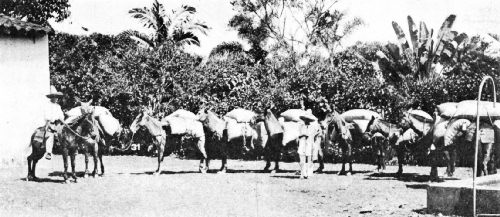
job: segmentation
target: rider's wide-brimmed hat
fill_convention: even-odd
[[[56,87],[52,85],[50,86],[50,90],[49,94],[45,95],[49,98],[59,98],[63,96],[63,93],[56,90],[58,89],[54,88]]]

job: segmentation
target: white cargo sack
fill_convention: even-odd
[[[67,117],[64,122],[67,123],[71,123],[76,119],[82,115],[82,110],[81,106],[76,106],[78,107],[73,108],[65,113],[65,114]],[[94,117],[97,117],[103,115],[110,115],[112,116],[111,112],[106,108],[101,106],[91,106],[92,110],[93,108],[93,113]]]
[[[283,130],[284,130],[283,134],[283,138],[282,145],[285,146],[290,142],[298,139],[300,132],[300,128],[303,123],[290,121],[288,121],[283,123]]]
[[[173,135],[183,135],[187,134],[198,138],[204,136],[204,133],[202,123],[196,120],[188,118],[176,117],[170,117],[170,118],[162,120],[162,123],[167,125],[170,127],[171,131],[170,133]]]
[[[236,120],[232,119],[228,119],[226,123],[226,127],[228,139],[227,141],[231,141],[235,139],[244,137],[248,138],[253,137],[254,131],[253,133],[254,130],[250,125],[249,123],[238,123]]]
[[[91,106],[91,107],[93,110],[94,117],[96,117],[104,114],[107,115],[111,115],[111,113],[107,108],[100,106]],[[78,106],[70,110],[65,113],[68,117],[72,117],[77,116],[77,117],[82,115],[82,110],[81,106]]]
[[[381,118],[381,115],[373,111],[365,109],[352,109],[341,114],[340,116],[344,118],[346,122],[353,122],[353,120],[371,120],[372,117],[379,118]]]
[[[500,119],[500,103],[496,103],[495,107],[493,107],[493,102],[485,101],[480,101],[479,106],[479,111],[477,111],[477,101],[473,100],[468,100],[460,102],[457,106],[457,109],[453,117],[456,118],[463,118],[471,120],[475,120],[477,114],[479,115],[480,119],[485,120],[489,120],[490,118],[493,120]]]
[[[418,137],[418,134],[414,132],[414,130],[410,128],[411,129],[406,130],[403,134],[403,135],[399,137],[395,145],[397,146],[404,142],[404,143],[411,144],[415,143]]]
[[[103,114],[104,115],[101,115],[96,118],[98,121],[101,127],[104,131],[104,132],[110,136],[112,136],[117,132],[119,131],[121,127],[119,121],[111,115],[107,115]]]
[[[298,122],[302,123],[303,122],[301,118],[300,120],[300,116],[305,115],[309,114],[308,113],[307,111],[299,109],[290,109],[280,114],[280,118],[281,117],[286,121]]]
[[[409,110],[408,113],[418,120],[425,123],[434,123],[434,120],[431,115],[430,115],[424,111],[420,110]]]
[[[234,109],[226,114],[225,117],[231,118],[235,120],[239,123],[247,123],[251,122],[255,117],[256,115],[257,114],[252,111],[244,109]]]
[[[164,118],[175,117],[179,117],[193,119],[197,120],[199,118],[195,114],[189,111],[183,109],[179,109],[177,110],[166,117]]]
[[[458,103],[454,102],[445,102],[447,103],[443,103],[437,106],[438,114],[439,115],[442,117],[447,118],[451,118],[455,114]]]

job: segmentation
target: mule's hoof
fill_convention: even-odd
[[[159,176],[160,174],[160,172],[154,172],[153,175],[155,176]]]
[[[216,173],[220,174],[224,174],[228,171],[224,170],[221,170]]]
[[[88,178],[88,176],[89,176],[86,172],[83,177],[84,178]]]
[[[207,172],[207,170],[203,169],[198,170],[201,172],[199,173],[206,174]]]
[[[277,172],[277,170],[275,169],[273,170],[271,170],[270,173],[272,174],[276,174]]]
[[[71,182],[67,179],[65,180],[64,181],[65,184],[69,184]]]
[[[348,176],[351,176],[352,174],[353,173],[349,172],[344,175]]]
[[[323,169],[316,169],[318,170],[314,171],[314,173],[318,174],[322,174],[323,173]]]

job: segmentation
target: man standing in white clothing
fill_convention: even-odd
[[[50,102],[47,106],[45,110],[45,119],[46,123],[45,128],[45,142],[46,152],[45,157],[47,160],[51,160],[53,146],[54,142],[54,138],[57,134],[59,126],[63,123],[64,119],[64,114],[61,109],[60,105],[58,104],[58,100],[64,95],[60,92],[58,92],[54,86],[51,86],[50,93],[46,95],[50,100]]]

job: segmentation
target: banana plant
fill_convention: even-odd
[[[392,74],[398,75],[400,79],[392,79],[397,81],[409,74],[413,75],[416,79],[422,79],[431,76],[433,72],[433,66],[438,63],[443,63],[445,59],[448,60],[453,59],[457,54],[457,50],[469,37],[464,33],[459,34],[451,29],[457,16],[452,14],[446,18],[438,32],[436,38],[434,38],[434,29],[429,30],[424,22],[420,22],[418,29],[412,18],[408,15],[409,41],[403,30],[399,24],[393,21],[392,25],[399,42],[399,46],[390,43],[386,46],[388,55],[382,51],[377,52],[378,62],[382,70],[390,70]],[[446,64],[451,63],[447,60]]]

